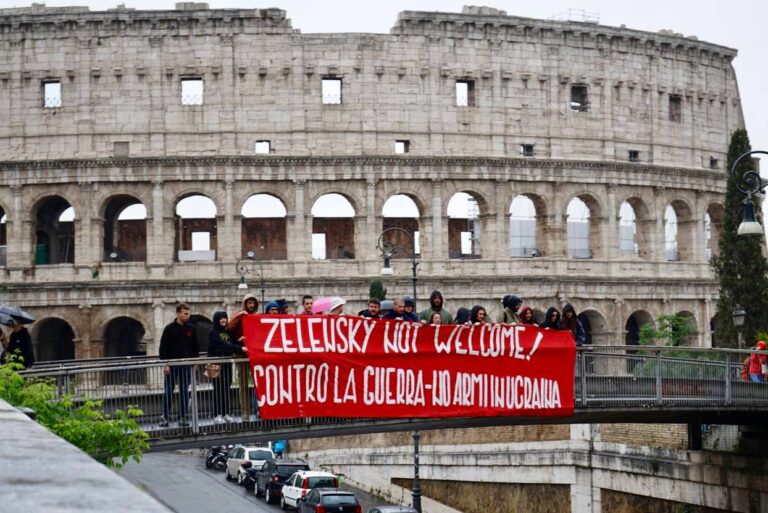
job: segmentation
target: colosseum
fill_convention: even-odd
[[[418,265],[418,299],[421,307],[432,289],[441,289],[450,309],[482,303],[495,316],[503,294],[517,293],[540,314],[549,306],[572,302],[588,325],[592,344],[637,343],[638,327],[664,314],[681,313],[697,326],[691,344],[710,346],[718,287],[707,260],[716,250],[725,186],[725,154],[731,132],[744,124],[732,62],[736,50],[666,32],[653,33],[588,23],[526,19],[488,8],[465,8],[463,13],[401,12],[389,34],[303,34],[280,9],[209,9],[206,4],[182,3],[167,11],[34,6],[0,10],[0,267],[0,303],[20,305],[39,318],[31,330],[39,361],[157,353],[157,334],[172,318],[176,302],[189,302],[201,327],[217,309],[234,309],[242,295],[238,263],[246,254],[244,279],[256,295],[297,300],[304,294],[345,296],[362,308],[371,281],[379,278],[383,259],[376,242],[381,231],[395,226],[413,236]],[[411,259],[401,253],[385,283],[391,297],[411,292]]]

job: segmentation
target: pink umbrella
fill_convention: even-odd
[[[315,299],[313,303],[312,312],[315,313],[322,313],[328,310],[332,301],[335,297],[321,297]]]

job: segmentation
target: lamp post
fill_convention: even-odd
[[[245,277],[246,275],[251,273],[251,266],[255,264],[259,266],[261,301],[262,307],[264,303],[265,287],[263,267],[260,261],[255,258],[255,253],[252,251],[248,251],[245,256],[239,259],[236,264],[236,270],[240,276],[240,280],[238,286],[238,290],[246,290],[249,288],[246,282]]]
[[[736,188],[744,197],[742,204],[742,219],[737,231],[738,235],[759,235],[763,234],[763,228],[757,220],[755,213],[755,206],[752,197],[759,193],[764,193],[768,183],[762,180],[758,171],[750,169],[739,175],[737,169],[742,160],[756,154],[768,155],[766,151],[755,150],[741,154],[734,163],[731,169],[731,175]]]
[[[378,238],[377,244],[377,248],[381,251],[383,259],[383,266],[381,270],[381,275],[393,275],[394,273],[390,265],[390,259],[395,253],[400,252],[409,257],[411,261],[414,310],[416,312],[417,296],[417,271],[419,263],[417,260],[414,236],[407,231],[401,228],[394,227],[383,230]],[[422,513],[421,502],[421,494],[419,472],[419,441],[421,436],[419,430],[412,433],[414,452],[414,473],[412,493],[412,506],[418,513]],[[402,234],[409,242],[409,247],[399,245],[392,241],[392,236],[396,234]]]
[[[746,315],[746,311],[740,306],[736,306],[733,310],[732,314],[732,318],[734,326],[737,330],[738,338],[738,349],[744,349],[743,336],[743,329]]]

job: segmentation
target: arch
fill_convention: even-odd
[[[147,215],[146,206],[139,200],[132,195],[121,194],[107,199],[104,208],[104,245],[103,249],[105,261],[146,262],[147,251],[146,220]]]
[[[686,310],[678,311],[677,315],[685,319],[693,330],[691,334],[687,336],[681,338],[678,345],[683,346],[690,346],[694,345],[698,337],[698,326],[696,318],[694,314],[690,311]],[[674,331],[674,325],[673,327],[673,333]]]
[[[0,266],[5,266],[6,264],[7,235],[7,216],[2,206],[0,204]]]
[[[128,357],[145,356],[147,343],[145,336],[146,332],[141,322],[130,317],[122,316],[111,319],[105,326],[102,334],[103,344],[103,357]],[[129,369],[118,371],[109,371],[102,374],[102,385],[125,384],[144,384],[148,381],[146,369],[140,368],[138,369]]]
[[[547,252],[545,235],[547,211],[544,199],[540,195],[529,193],[523,193],[514,197],[508,209],[510,241],[509,246],[510,257],[531,257],[542,256]]]
[[[448,218],[448,244],[449,258],[480,258],[481,254],[480,247],[480,236],[481,230],[479,201],[471,194],[464,192],[456,192],[449,200],[446,211]]]
[[[182,262],[189,261],[216,261],[217,243],[217,211],[215,203],[210,197],[199,193],[190,193],[179,198],[174,207],[175,219],[175,233],[174,244],[176,261]]]
[[[258,260],[287,260],[287,226],[286,222],[287,210],[283,201],[278,197],[272,194],[256,193],[248,197],[241,207],[241,246],[243,255],[252,250]]]
[[[198,343],[200,352],[207,352],[209,337],[209,331],[213,324],[211,319],[199,314],[194,314],[190,316],[189,322],[194,327],[194,335]]]
[[[633,206],[629,202],[625,201],[621,205],[619,211],[619,250],[623,255],[639,256],[639,246],[636,239],[637,225],[637,217]]]
[[[399,228],[411,235],[415,252],[418,256],[420,253],[420,213],[419,206],[416,200],[410,194],[397,193],[389,196],[382,205],[382,231],[392,228]],[[390,239],[394,244],[410,249],[411,243],[405,235],[401,233],[393,232]],[[409,258],[408,255],[402,252],[397,252],[390,258]]]
[[[318,196],[314,202],[311,211],[313,217],[312,224],[312,259],[355,259],[354,237],[355,233],[355,218],[356,210],[348,197],[338,193],[327,193]]]
[[[611,341],[609,339],[610,334],[607,327],[607,323],[605,318],[599,311],[592,309],[587,309],[578,314],[577,318],[580,320],[586,332],[586,336],[587,344],[604,345],[610,345]]]
[[[724,212],[724,206],[719,203],[710,203],[704,215],[704,227],[705,225],[704,244],[705,257],[708,262],[713,257],[719,256],[719,240],[722,227]]]
[[[620,237],[621,239],[622,221],[622,209],[626,203],[632,210],[634,217],[633,227],[634,231],[633,244],[633,252],[629,251],[629,244],[624,248],[620,248],[624,254],[633,254],[643,259],[650,259],[653,253],[652,246],[652,234],[655,227],[655,222],[651,217],[650,209],[646,203],[640,198],[636,196],[630,196],[623,201],[620,207],[619,222]]]
[[[59,195],[43,197],[36,205],[35,214],[35,238],[34,259],[35,265],[42,265],[68,263],[75,263],[75,229],[74,222],[75,214],[74,210],[68,201]]]
[[[75,359],[75,348],[74,343],[75,335],[73,330],[69,323],[62,319],[55,317],[49,317],[35,322],[31,332],[31,336],[36,357],[36,361],[40,362],[47,361],[70,360]]]
[[[567,227],[567,239],[568,253],[571,258],[590,259],[594,257],[599,244],[598,222],[599,210],[599,203],[591,195],[581,195],[573,197],[568,203],[566,211]]]
[[[640,341],[640,331],[644,325],[656,326],[655,325],[653,318],[646,310],[637,310],[630,315],[625,323],[624,340],[625,345],[638,345]]]
[[[687,203],[681,200],[674,200],[665,207],[664,218],[665,259],[668,261],[691,261],[693,254],[693,235],[694,225],[692,218],[691,210]]]

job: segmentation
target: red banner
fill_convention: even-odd
[[[261,417],[267,419],[306,417],[311,416],[400,418],[407,417],[502,416],[564,416],[573,414],[575,346],[571,332],[546,330],[531,326],[496,324],[460,325],[436,325],[341,316],[247,315],[244,321],[244,330]]]

